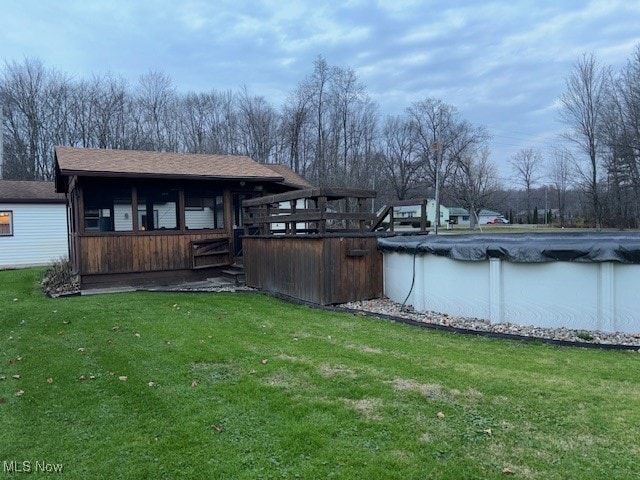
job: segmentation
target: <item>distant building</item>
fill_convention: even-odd
[[[404,218],[408,219],[413,218],[419,219],[421,214],[421,204],[416,205],[398,206],[394,207],[394,218]],[[427,201],[427,216],[426,220],[432,225],[435,223],[436,213],[436,209],[435,200],[431,199]],[[440,224],[443,225],[449,222],[450,218],[450,209],[442,204],[440,206]]]
[[[55,193],[54,182],[0,180],[0,268],[11,268],[46,265],[68,254],[67,213],[65,195]]]
[[[470,225],[470,215],[467,209],[456,207],[449,208],[449,216],[451,220],[451,223],[461,225]],[[503,215],[498,212],[490,210],[483,209],[478,213],[478,218],[476,223],[481,225],[490,223],[499,218],[504,218]]]

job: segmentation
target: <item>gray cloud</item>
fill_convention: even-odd
[[[277,105],[312,69],[312,61],[321,53],[330,64],[353,68],[380,106],[381,114],[399,114],[411,103],[429,96],[456,105],[463,116],[475,124],[485,125],[494,136],[492,147],[496,161],[504,165],[509,156],[525,146],[545,147],[563,127],[557,121],[557,100],[573,63],[582,53],[591,52],[616,69],[624,64],[640,41],[640,4],[624,0],[512,1],[377,0],[317,1],[266,1],[144,0],[133,2],[62,0],[56,2],[26,1],[0,3],[0,59],[19,61],[27,56],[41,59],[47,65],[80,78],[107,71],[134,81],[148,70],[160,70],[171,76],[179,90],[235,89],[245,84],[252,93],[263,95]]]

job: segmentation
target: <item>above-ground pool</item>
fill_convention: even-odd
[[[418,311],[433,311],[458,316],[484,319],[494,323],[510,323],[550,328],[597,330],[608,332],[640,333],[640,233],[554,233],[550,234],[456,235],[399,236],[379,239],[378,244],[384,258],[384,294],[394,301],[411,305]]]

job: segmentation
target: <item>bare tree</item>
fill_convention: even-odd
[[[559,150],[554,153],[550,166],[550,179],[554,187],[559,213],[559,218],[561,227],[565,227],[565,221],[567,201],[567,193],[572,184],[573,172],[572,167],[574,163],[570,157],[570,153],[565,150]]]
[[[510,161],[512,168],[518,182],[525,189],[527,216],[527,223],[531,223],[532,206],[531,198],[532,188],[537,184],[541,177],[540,170],[542,163],[542,155],[538,150],[531,148],[526,148],[521,150],[513,156]]]
[[[280,135],[282,139],[283,148],[287,153],[290,167],[296,172],[305,175],[307,168],[305,149],[305,132],[308,132],[310,124],[310,95],[304,85],[300,85],[295,90],[287,99],[282,109],[280,124]]]
[[[419,171],[423,166],[423,162],[417,154],[414,142],[414,138],[409,121],[404,116],[388,116],[382,128],[382,149],[384,153],[382,160],[383,170],[390,182],[397,199],[405,199],[416,186]]]
[[[144,139],[144,144],[139,146],[144,149],[158,151],[177,151],[177,130],[175,122],[176,116],[176,92],[170,77],[159,71],[151,71],[140,77],[136,98],[141,128]]]
[[[416,151],[420,156],[424,166],[424,175],[428,184],[433,185],[436,204],[436,227],[440,225],[440,192],[441,188],[455,168],[458,160],[478,146],[486,137],[486,132],[480,128],[475,128],[465,120],[460,119],[456,108],[437,99],[429,98],[423,101],[413,103],[407,110],[415,140]]]
[[[467,209],[469,213],[470,225],[472,229],[476,227],[481,209],[501,203],[502,189],[497,178],[497,170],[495,166],[490,160],[490,152],[486,146],[480,146],[476,149],[467,149],[457,160],[451,178],[451,195],[462,207]]]
[[[0,80],[0,95],[4,114],[2,120],[6,146],[4,150],[4,178],[25,179],[50,179],[53,174],[53,141],[67,141],[69,130],[66,118],[69,106],[69,78],[53,70],[49,70],[38,60],[27,59],[22,63],[6,62]]]
[[[274,109],[263,97],[257,96],[251,96],[245,86],[241,90],[237,97],[239,142],[242,148],[244,153],[260,163],[267,163],[270,159],[275,143],[275,137],[277,122],[277,115]]]
[[[335,68],[331,67],[322,56],[318,56],[314,62],[314,70],[311,76],[306,80],[305,85],[314,113],[314,118],[316,134],[315,143],[315,154],[314,165],[315,181],[321,186],[327,184],[329,179],[330,173],[327,167],[327,153],[325,149],[325,145],[327,140],[327,130],[325,125],[325,121],[329,91],[329,85],[335,74]]]
[[[596,228],[600,229],[602,225],[602,208],[599,178],[599,156],[600,152],[599,135],[599,129],[605,105],[607,89],[610,83],[611,76],[609,68],[601,66],[595,56],[586,54],[578,60],[566,81],[566,91],[560,96],[561,107],[560,114],[561,120],[571,129],[564,134],[564,138],[578,148],[587,158],[586,166],[583,162],[576,162],[576,170],[580,178],[584,191],[590,197],[592,214],[594,219]]]

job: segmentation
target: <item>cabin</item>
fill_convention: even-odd
[[[270,194],[276,194],[313,187],[286,166],[260,164],[245,156],[195,154],[56,147],[54,160],[56,189],[65,195],[69,206],[69,254],[74,271],[80,276],[81,289],[121,285],[147,285],[199,280],[215,275],[217,270],[232,264],[242,253],[242,239],[244,232],[241,201]]]
[[[68,254],[67,233],[67,213],[64,194],[55,193],[54,182],[0,180],[0,269],[29,267],[46,265]]]

